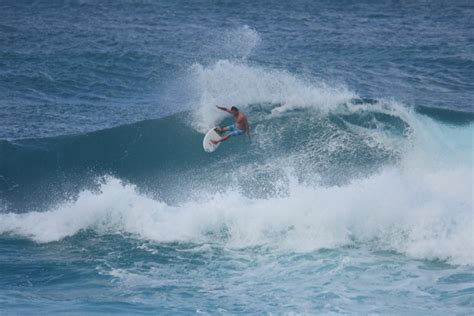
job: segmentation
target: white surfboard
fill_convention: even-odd
[[[207,132],[203,140],[203,147],[206,152],[210,152],[209,153],[214,151],[219,147],[220,143],[214,144],[210,141],[213,140],[219,140],[222,138],[221,137],[215,130],[215,128],[213,128]]]

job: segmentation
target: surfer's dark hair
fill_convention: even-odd
[[[237,111],[238,112],[239,111],[237,107],[233,106],[231,108],[232,111]]]

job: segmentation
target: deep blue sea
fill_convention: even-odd
[[[65,315],[123,314],[258,314],[344,314],[473,315],[474,309],[474,3],[470,1],[216,1],[86,0],[54,1],[0,0],[0,315],[58,314]],[[213,126],[230,124],[231,117],[214,106],[236,106],[248,116],[252,138],[233,137],[211,154],[202,149],[203,134]]]

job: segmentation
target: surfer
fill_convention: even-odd
[[[229,109],[222,107],[216,105],[217,108],[221,110],[229,113],[233,115],[233,118],[235,123],[231,125],[222,128],[218,126],[215,130],[218,132],[229,132],[223,137],[219,140],[211,140],[212,144],[217,144],[224,141],[228,140],[232,136],[237,136],[245,134],[250,138],[250,130],[247,118],[243,113],[239,111],[237,107],[233,106]]]

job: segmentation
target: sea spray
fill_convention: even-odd
[[[356,95],[343,86],[332,87],[322,82],[311,82],[282,70],[269,69],[260,66],[256,66],[240,61],[221,60],[207,67],[197,64],[193,65],[190,70],[190,82],[191,88],[196,94],[196,98],[199,102],[195,111],[194,126],[200,131],[206,130],[218,123],[225,116],[220,112],[215,110],[215,105],[221,105],[225,106],[236,105],[244,111],[252,104],[275,104],[279,105],[271,110],[277,113],[298,108],[314,108],[325,112],[356,97]]]

